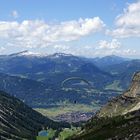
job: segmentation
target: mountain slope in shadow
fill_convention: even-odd
[[[16,140],[33,140],[37,134],[37,133],[42,127],[46,127],[56,129],[62,128],[63,126],[68,127],[70,126],[67,124],[66,124],[55,122],[43,116],[39,113],[35,111],[29,107],[19,100],[14,97],[8,95],[7,93],[0,91],[0,139],[3,140],[11,139]]]

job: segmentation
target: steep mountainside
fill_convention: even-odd
[[[83,130],[80,134],[69,139],[77,140],[81,139],[84,140],[103,139],[101,140],[107,139],[111,140],[126,139],[131,139],[136,140],[140,139],[140,91],[140,72],[134,75],[131,86],[130,87],[125,93],[118,97],[117,97],[112,100],[106,105],[90,120],[87,123],[83,128]]]
[[[73,104],[75,99],[77,103],[84,104],[92,104],[96,100],[101,105],[105,103],[110,98],[117,95],[119,91],[113,91],[113,93],[109,90],[104,91],[105,87],[113,82],[115,77],[108,73],[100,69],[96,66],[90,61],[88,59],[74,56],[73,55],[57,53],[52,55],[45,56],[35,55],[26,51],[10,55],[0,56],[0,73],[0,79],[1,81],[0,86],[0,90],[3,90],[19,98],[32,107],[42,108],[62,103],[66,101]],[[82,79],[86,80],[90,83],[90,87],[83,84],[81,80],[72,80],[66,83],[66,87],[65,90],[62,86],[63,81],[72,77],[78,77]]]
[[[94,86],[93,88],[88,86],[89,85],[84,85],[79,83],[79,86],[75,84],[76,88],[75,87],[72,89],[63,88],[61,85],[62,82],[59,83],[59,86],[57,86],[58,82],[56,85],[54,80],[54,83],[52,85],[25,78],[18,77],[16,76],[12,76],[5,74],[0,73],[0,90],[4,91],[20,99],[30,106],[30,107],[37,108],[45,108],[47,107],[60,105],[61,102],[63,105],[63,102],[68,101],[71,103],[73,103],[75,99],[78,102],[76,103],[87,104],[91,104],[94,100],[98,101],[99,104],[103,104],[106,103],[109,98],[113,98],[112,97],[117,95],[117,93],[111,93],[111,91],[106,91],[106,93],[100,94],[97,93],[99,92],[94,91]],[[70,87],[74,86],[74,82],[76,81],[70,81],[73,83],[66,83],[66,87]],[[77,81],[80,82],[80,81],[81,80]],[[81,87],[82,85],[83,87],[83,88]],[[109,93],[109,97],[108,95]],[[84,95],[84,99],[83,97]]]
[[[115,66],[121,65],[121,64],[126,62],[126,59],[115,56],[110,56],[96,59],[96,64],[94,59],[89,59],[75,56],[68,54],[57,53],[52,55],[44,55],[34,54],[27,51],[22,52],[10,55],[4,55],[0,56],[0,89],[15,96],[23,101],[31,107],[36,108],[43,108],[65,106],[68,104],[75,104],[73,103],[95,106],[99,107],[103,105],[111,98],[118,95],[128,87],[133,72],[134,72],[140,68],[134,65],[134,69],[126,69],[124,65],[124,73],[114,73],[110,74],[112,69],[111,68],[112,64],[115,64]],[[75,79],[65,82],[65,87],[62,86],[64,81],[73,77],[77,77],[80,79],[73,80]],[[105,66],[106,64],[110,71],[103,71],[106,70],[102,66]],[[81,79],[85,80],[83,81],[88,81],[89,85],[85,84]],[[96,66],[98,60],[100,68]],[[130,64],[131,60],[126,63]],[[106,62],[110,62],[110,64]]]
[[[102,108],[98,114],[99,117],[110,117],[126,114],[129,112],[140,109],[140,72],[139,72],[135,74],[132,80],[132,82],[129,88],[125,93],[120,96],[115,98],[109,102],[106,106]]]
[[[0,71],[4,73],[8,73],[13,74],[22,75],[26,76],[30,78],[37,79],[39,80],[39,76],[41,78],[42,74],[44,74],[56,72],[68,72],[72,70],[75,70],[78,66],[82,65],[84,61],[78,57],[72,55],[60,54],[59,53],[51,55],[45,56],[31,55],[19,54],[19,53],[17,54],[9,55],[0,57]],[[32,77],[32,73],[33,75],[35,77]],[[36,78],[35,76],[36,74]]]
[[[14,55],[1,56],[0,59],[0,72],[3,73],[7,73],[7,74],[19,76],[38,81],[51,84],[56,86],[60,86],[62,81],[70,77],[77,76],[89,80],[94,83],[95,88],[101,88],[110,83],[114,80],[112,76],[106,72],[102,70],[101,70],[90,61],[88,59],[75,56],[71,55],[58,53],[51,55],[46,56],[30,55],[25,55],[25,51],[21,53],[13,54]],[[99,81],[102,85],[102,87],[98,85]]]
[[[0,91],[0,139],[3,140],[24,140],[33,140],[37,134],[37,133],[42,127],[42,126],[46,127],[50,127],[56,129],[57,129],[64,126],[65,124],[62,125],[62,124],[55,122],[47,118],[42,116],[42,115],[35,111],[30,108],[19,100],[11,96],[10,96],[4,92]],[[67,123],[66,126],[68,126]]]
[[[41,97],[40,96],[40,95],[44,96],[42,97],[47,99],[43,102],[49,102],[48,98],[47,97],[49,96],[47,91],[49,91],[46,89],[49,89],[49,85],[47,84],[46,84],[32,80],[26,78],[22,78],[15,76],[8,76],[10,75],[0,73],[0,90],[4,91],[11,94],[27,103],[27,104],[31,106],[36,105],[38,104]],[[35,102],[38,100],[38,103]]]
[[[77,136],[73,136],[72,138],[69,138],[69,140],[105,140],[139,140],[140,138],[140,109],[135,111],[125,114],[127,115],[113,117],[111,118],[95,118],[94,116],[94,119],[85,125],[84,130],[80,132]]]
[[[119,86],[123,87],[121,88],[123,89],[127,89],[131,81],[131,79],[133,75],[133,73],[140,71],[140,60],[128,60],[130,61],[125,61],[119,64],[115,64],[114,66],[114,64],[109,66],[105,66],[104,68],[104,72],[105,70],[106,72],[111,73],[116,76],[116,80],[120,81],[119,82]]]
[[[90,59],[81,57],[74,56],[70,54],[57,53],[52,55],[44,55],[34,54],[30,52],[26,51],[24,51],[19,53],[8,55],[4,55],[0,56],[0,72],[27,78],[51,84],[51,85],[60,86],[62,81],[66,79],[67,78],[75,76],[80,76],[81,78],[85,78],[94,84],[94,87],[98,89],[103,89],[103,88],[119,90],[123,90],[128,88],[133,73],[140,70],[139,64],[140,62],[139,60],[133,60],[120,57],[116,56],[108,56],[100,58],[94,58]],[[85,73],[86,70],[86,75]]]
[[[128,59],[121,57],[113,55],[109,55],[111,56],[106,56],[101,58],[97,58],[99,57],[93,59],[93,62],[98,66],[103,68],[107,66],[119,64],[128,60]]]
[[[138,64],[140,64],[140,60],[138,59],[133,59],[135,60],[131,60],[127,61],[129,60],[119,63],[120,64],[115,64],[105,67],[104,68],[105,71],[117,74],[125,73],[126,71],[126,75],[128,71],[129,72],[134,73],[134,72],[139,70],[140,69],[140,65]]]

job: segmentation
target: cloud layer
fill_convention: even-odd
[[[140,15],[140,0],[139,0],[135,3],[129,4],[127,8],[124,9],[123,13],[118,16],[117,17],[115,23],[117,27],[116,29],[112,31],[108,30],[107,29],[107,34],[109,34],[116,37],[121,38],[130,37],[134,36],[132,37],[140,37],[140,17],[139,19]]]
[[[99,48],[102,49],[117,49],[121,47],[121,43],[116,39],[112,39],[112,40],[113,41],[109,42],[105,40],[103,40],[99,41]]]
[[[35,51],[39,50],[41,52],[45,50],[49,53],[62,52],[67,53],[71,53],[77,55],[83,55],[87,56],[102,55],[116,54],[123,55],[133,55],[138,53],[134,50],[138,48],[129,49],[131,48],[124,45],[122,46],[119,38],[140,37],[140,0],[137,1],[137,2],[129,4],[127,6],[123,11],[123,12],[116,17],[114,26],[112,30],[108,29],[104,22],[98,17],[88,18],[81,18],[77,20],[66,21],[62,22],[49,23],[45,21],[41,20],[25,20],[21,22],[15,21],[0,21],[0,53],[6,52],[9,48],[13,51],[27,49]],[[19,16],[18,12],[15,10],[10,14],[16,21]],[[98,32],[100,32],[95,38],[92,36]],[[89,38],[83,38],[89,36]],[[101,30],[105,28],[106,30]],[[102,31],[107,31],[103,33]]]
[[[7,45],[19,46],[21,47],[23,46],[28,48],[45,47],[51,44],[58,42],[66,42],[80,39],[80,38],[97,32],[101,30],[105,26],[102,20],[98,17],[93,17],[95,18],[88,18],[84,19],[80,18],[80,19],[76,21],[77,20],[63,22],[56,24],[49,24],[44,21],[38,20],[32,21],[26,20],[20,23],[15,21],[16,22],[0,22],[0,40],[6,40],[4,41],[9,43]]]

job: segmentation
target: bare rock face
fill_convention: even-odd
[[[133,77],[132,82],[128,90],[121,95],[108,102],[107,105],[106,105],[102,108],[101,109],[97,115],[99,117],[111,117],[121,115],[127,114],[129,112],[134,111],[140,109],[140,72],[136,73],[135,73]]]
[[[130,86],[130,87],[127,92],[124,93],[124,96],[133,97],[138,97],[139,96],[140,98],[140,72],[136,72],[138,73],[135,73],[134,78],[133,76],[132,82]]]
[[[89,120],[85,126],[84,125],[83,131],[76,136],[75,136],[70,140],[92,140],[96,139],[109,140],[140,140],[140,72],[139,72],[135,74],[132,80],[132,82],[129,89],[121,95],[115,98],[106,104],[93,118]]]

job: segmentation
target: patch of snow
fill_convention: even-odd
[[[28,51],[29,50],[26,50],[24,51],[12,54],[9,56],[30,56],[43,57],[47,56],[47,54],[40,53]]]
[[[52,58],[58,58],[64,56],[62,57],[68,56],[72,56],[72,54],[59,53],[55,53],[55,54],[49,56]]]

